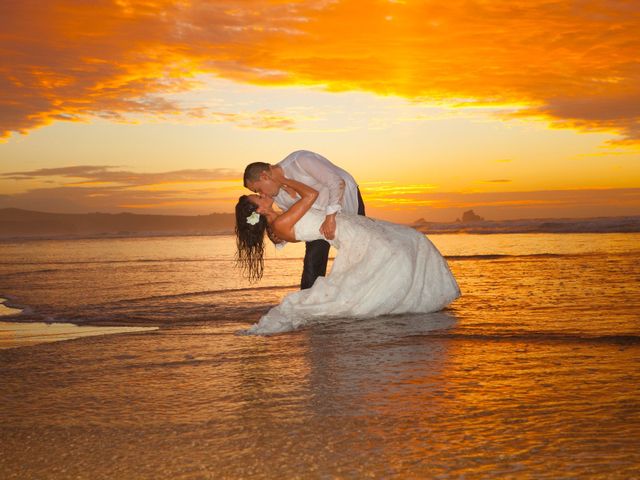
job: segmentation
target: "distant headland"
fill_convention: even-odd
[[[235,226],[235,216],[231,213],[213,213],[206,215],[168,215],[121,213],[88,213],[76,214],[40,212],[13,208],[0,209],[0,239],[77,238],[100,238],[144,236],[210,235],[232,234]],[[640,215],[633,216],[584,218],[550,218],[507,220],[494,221],[486,219],[469,209],[453,222],[430,222],[421,217],[410,225],[422,232],[429,234],[448,233],[472,233],[476,234],[505,233],[617,233],[640,232]]]
[[[61,237],[108,237],[160,235],[206,235],[232,233],[235,225],[234,215],[230,213],[214,213],[207,215],[186,216],[182,215],[155,215],[124,213],[91,213],[77,214],[40,212],[13,208],[0,209],[0,238]]]

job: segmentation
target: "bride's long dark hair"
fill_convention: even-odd
[[[264,265],[264,240],[267,223],[265,216],[260,215],[259,220],[254,226],[247,222],[247,218],[257,209],[257,205],[251,202],[248,195],[243,195],[239,198],[236,208],[236,225],[235,229],[237,250],[236,255],[236,264],[250,281],[255,282],[261,279],[263,275]]]

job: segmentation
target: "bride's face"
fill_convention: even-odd
[[[270,210],[273,203],[273,198],[263,195],[257,195],[249,195],[249,200],[253,203],[258,207],[256,211],[261,214],[265,213]]]

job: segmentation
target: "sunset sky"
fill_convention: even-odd
[[[488,219],[640,215],[640,3],[636,0],[605,1],[481,0],[418,1],[144,0],[4,0],[0,24],[0,206],[55,212],[116,212],[198,214],[230,211],[242,190],[241,171],[251,161],[277,162],[296,149],[314,150],[352,173],[362,189],[369,215],[409,222],[421,217],[435,221],[451,221],[470,208]]]

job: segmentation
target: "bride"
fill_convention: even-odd
[[[435,246],[421,233],[409,227],[357,215],[339,214],[336,218],[336,237],[329,242],[338,250],[329,276],[317,278],[312,288],[294,292],[284,297],[280,305],[273,308],[245,333],[266,335],[294,330],[318,319],[334,317],[370,317],[387,314],[424,313],[439,311],[460,296],[460,290],[445,260]],[[265,231],[269,237],[289,242],[308,241],[325,238],[319,233],[325,214],[311,208],[318,195],[318,191],[294,179],[284,179],[284,187],[298,194],[299,200],[284,213],[275,212],[272,197],[257,195],[242,195],[236,206],[236,226],[237,262],[248,278],[255,281],[262,278]]]

